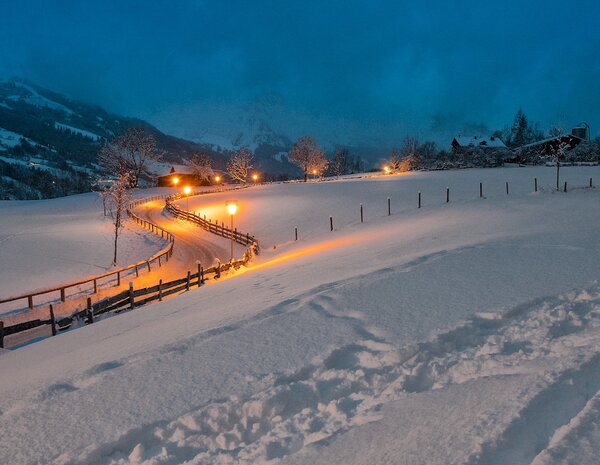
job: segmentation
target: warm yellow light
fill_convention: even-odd
[[[313,175],[316,175],[317,174],[317,170],[316,169],[312,171]]]
[[[189,195],[192,191],[191,187],[189,186],[185,186],[183,190],[183,191],[185,195]]]
[[[236,201],[230,201],[226,203],[227,210],[230,215],[235,215],[235,214],[237,211],[238,206]]]
[[[179,178],[177,177],[173,177],[172,180],[173,184],[177,185],[179,182]]]
[[[385,166],[384,169],[385,172],[388,173],[390,172],[390,170],[389,166]]]
[[[221,179],[220,176],[215,176],[215,182],[219,183]]]
[[[252,177],[253,180],[256,181],[258,180],[258,175],[256,174],[255,173]]]

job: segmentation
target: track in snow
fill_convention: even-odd
[[[168,266],[169,270],[176,271],[181,275],[188,271],[196,271],[198,260],[205,268],[212,266],[218,258],[221,262],[229,261],[229,241],[225,239],[212,234],[188,222],[174,218],[166,212],[162,201],[152,201],[140,205],[134,210],[138,216],[166,229],[175,236],[175,245],[173,255]],[[236,243],[234,250],[234,255],[241,255],[240,248]]]

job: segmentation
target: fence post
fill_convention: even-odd
[[[65,302],[66,298],[65,293],[65,288],[61,288],[60,291],[61,297],[61,301],[64,302]]]
[[[446,203],[449,203],[449,187],[447,187],[446,190]]]
[[[133,282],[129,282],[129,299],[130,309],[133,309],[134,307],[134,291]]]
[[[198,261],[197,265],[197,269],[198,279],[197,286],[200,287],[204,280],[203,273],[203,269],[200,263]]]
[[[295,229],[295,241],[299,240],[298,239],[298,229],[297,227],[293,228]]]
[[[0,320],[0,348],[4,348],[4,322]]]
[[[120,271],[117,271],[117,286],[120,286],[121,284],[121,276]]]
[[[567,190],[567,181],[565,181],[564,184],[564,191],[566,194]]]
[[[504,184],[506,184],[506,194],[509,195],[509,185],[508,181]]]
[[[483,198],[483,189],[482,182],[480,182],[479,185],[479,197],[482,198]]]
[[[162,264],[161,263],[161,258],[159,254],[158,259],[158,263],[160,268]]]
[[[92,324],[94,322],[93,315],[93,311],[90,297],[88,297],[87,300],[87,322],[88,324]]]
[[[135,266],[135,270],[136,278],[139,277],[139,271],[137,263]]]
[[[50,320],[51,326],[52,336],[55,336],[57,333],[55,316],[52,303],[49,306]]]
[[[333,217],[331,216],[329,217],[330,223],[330,231],[333,231]]]
[[[421,206],[421,192],[418,192],[418,207],[420,210]]]
[[[158,297],[159,301],[162,301],[162,283],[163,283],[162,279],[159,280]]]
[[[145,262],[147,263],[148,272],[152,272],[151,271],[150,261]]]
[[[95,278],[93,281],[94,291],[93,291],[95,295],[97,292],[97,281]]]
[[[589,182],[589,187],[592,188],[593,186],[592,181],[592,177],[590,177]]]
[[[33,309],[33,297],[34,296],[30,295],[28,297],[28,307],[31,309]]]
[[[220,278],[221,274],[221,264],[220,260],[217,259],[216,271],[215,275],[215,279],[216,279]]]
[[[191,272],[189,271],[188,270],[187,275],[186,290],[189,291],[190,289],[190,282]]]
[[[388,196],[387,200],[388,216],[392,215],[391,214],[391,200]]]
[[[534,178],[534,192],[537,192],[538,191],[538,187],[537,178]]]

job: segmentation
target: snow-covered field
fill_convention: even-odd
[[[234,193],[240,205],[235,226],[258,236],[264,250],[251,267],[210,286],[0,355],[0,463],[21,464],[195,464],[272,463],[295,464],[596,464],[600,445],[600,260],[600,189],[584,189],[591,177],[600,179],[597,168],[564,168],[561,173],[573,189],[566,193],[551,192],[554,170],[540,167],[425,173],[358,180],[262,186]],[[223,207],[231,192],[190,199],[190,208],[213,219],[227,220]],[[359,222],[359,203],[364,204],[365,224]],[[422,191],[423,208],[416,209],[417,192]],[[533,177],[537,177],[541,191],[533,195]],[[486,199],[479,199],[479,181],[483,182]],[[334,217],[335,232],[329,232],[329,215]],[[445,186],[450,187],[450,204],[445,203]],[[387,197],[391,197],[392,215],[387,215]],[[300,241],[294,242],[294,226],[299,228]]]
[[[98,194],[92,193],[62,198],[38,201],[0,201],[0,296],[6,298],[39,289],[49,288],[86,277],[101,274],[110,270],[113,256],[113,231],[111,221],[103,216],[103,206]],[[162,248],[165,243],[157,237],[131,225],[121,233],[118,261],[121,267],[146,259]]]

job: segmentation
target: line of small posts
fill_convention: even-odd
[[[67,324],[61,324],[63,320],[72,320],[73,316],[65,317],[62,321],[56,318],[53,304],[49,304],[49,319],[41,322],[42,325],[51,325],[51,335],[56,336],[61,331],[71,327],[71,323]],[[206,278],[204,269],[200,262],[197,262],[197,273],[194,275],[188,270],[182,290],[189,291],[193,285],[199,287],[205,283]],[[83,311],[79,313],[81,320],[87,325],[95,323],[94,308],[91,297],[87,297],[85,307]],[[127,303],[121,307],[120,311],[126,307],[131,310],[135,308],[135,295],[133,282],[129,282],[129,287],[126,299]],[[157,301],[163,301],[163,295],[164,287],[162,278],[158,282]],[[0,348],[4,348],[5,328],[3,321],[0,320]],[[216,279],[220,278],[221,274],[220,265],[220,261],[215,268],[214,274]],[[35,328],[35,325],[30,328],[23,328],[26,330]],[[142,293],[140,296],[147,295]]]
[[[365,223],[365,210],[364,206],[361,202],[359,205],[359,215],[360,223]],[[419,191],[417,195],[417,209],[422,209],[422,193]],[[445,195],[445,202],[450,204],[450,188],[446,186]],[[334,220],[333,216],[329,216],[329,228],[330,232],[334,232]],[[479,198],[484,198],[484,187],[482,181],[479,184]],[[391,216],[391,198],[387,197],[387,216]],[[298,226],[294,227],[294,241],[298,241],[299,237]],[[509,181],[505,181],[505,191],[506,195],[510,195]],[[538,180],[536,176],[534,179],[534,192],[538,192]],[[589,177],[589,188],[593,188],[593,178]],[[567,193],[567,183],[565,180],[563,192]]]

